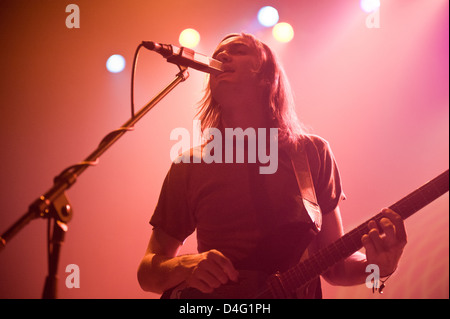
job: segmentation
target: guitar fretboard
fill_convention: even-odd
[[[384,216],[380,213],[343,236],[330,245],[320,250],[301,263],[288,270],[281,275],[285,288],[289,291],[295,291],[296,288],[303,286],[323,273],[336,263],[348,257],[361,248],[362,248],[361,237],[368,232],[368,223],[372,220],[378,221]],[[400,215],[404,219],[409,217],[445,193],[449,190],[449,172],[448,170],[438,176],[389,207]]]

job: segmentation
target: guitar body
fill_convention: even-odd
[[[203,293],[195,288],[189,287],[183,282],[179,285],[174,287],[163,293],[160,299],[258,299],[295,298],[295,290],[288,295],[280,285],[282,284],[279,280],[279,271],[284,271],[295,265],[309,254],[307,247],[311,242],[316,234],[310,223],[299,222],[285,225],[280,227],[262,240],[256,248],[244,259],[234,264],[239,273],[239,278],[238,282],[230,282],[217,288],[211,293]]]
[[[188,287],[183,283],[165,292],[160,299],[312,299],[317,298],[318,289],[320,289],[320,285],[319,278],[310,284],[299,288],[296,291],[288,292],[282,287],[277,274],[269,276],[265,273],[257,271],[241,270],[239,273],[239,281],[235,283],[231,282],[216,289],[211,293],[204,293],[194,288]]]
[[[206,294],[194,288],[186,287],[183,283],[167,291],[162,295],[161,299],[252,299],[256,297],[258,293],[266,288],[266,281],[269,276],[262,272],[241,270],[239,273],[239,281],[235,283],[231,282],[216,289],[212,293]]]

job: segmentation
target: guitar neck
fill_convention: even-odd
[[[369,231],[368,224],[371,220],[379,221],[383,215],[379,213],[359,226],[343,236],[330,245],[320,250],[305,260],[282,274],[283,283],[288,290],[293,291],[297,288],[303,286],[323,273],[336,263],[348,257],[358,250],[362,248],[361,237]],[[438,176],[389,207],[397,213],[404,219],[409,217],[445,193],[449,190],[449,172],[448,170]]]

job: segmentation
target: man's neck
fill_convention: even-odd
[[[221,104],[222,112],[222,124],[224,128],[228,127],[233,128],[239,127],[243,129],[250,128],[265,128],[269,127],[268,112],[263,102],[259,99],[237,99],[225,105]]]
[[[223,114],[227,112],[222,113],[222,124],[224,128],[235,128],[239,127],[243,129],[252,128],[256,129],[259,128],[264,128],[268,127],[268,122],[266,118],[256,111],[252,114],[244,113],[246,114],[239,113]]]

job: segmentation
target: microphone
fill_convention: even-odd
[[[179,48],[179,47],[169,44],[164,44],[158,43],[151,41],[143,41],[142,44],[145,48],[149,50],[154,51],[162,55],[168,62],[187,67],[191,67],[197,70],[208,73],[213,74],[217,74],[223,72],[222,67],[222,63],[219,61],[204,55],[198,53],[191,49],[184,47]]]

